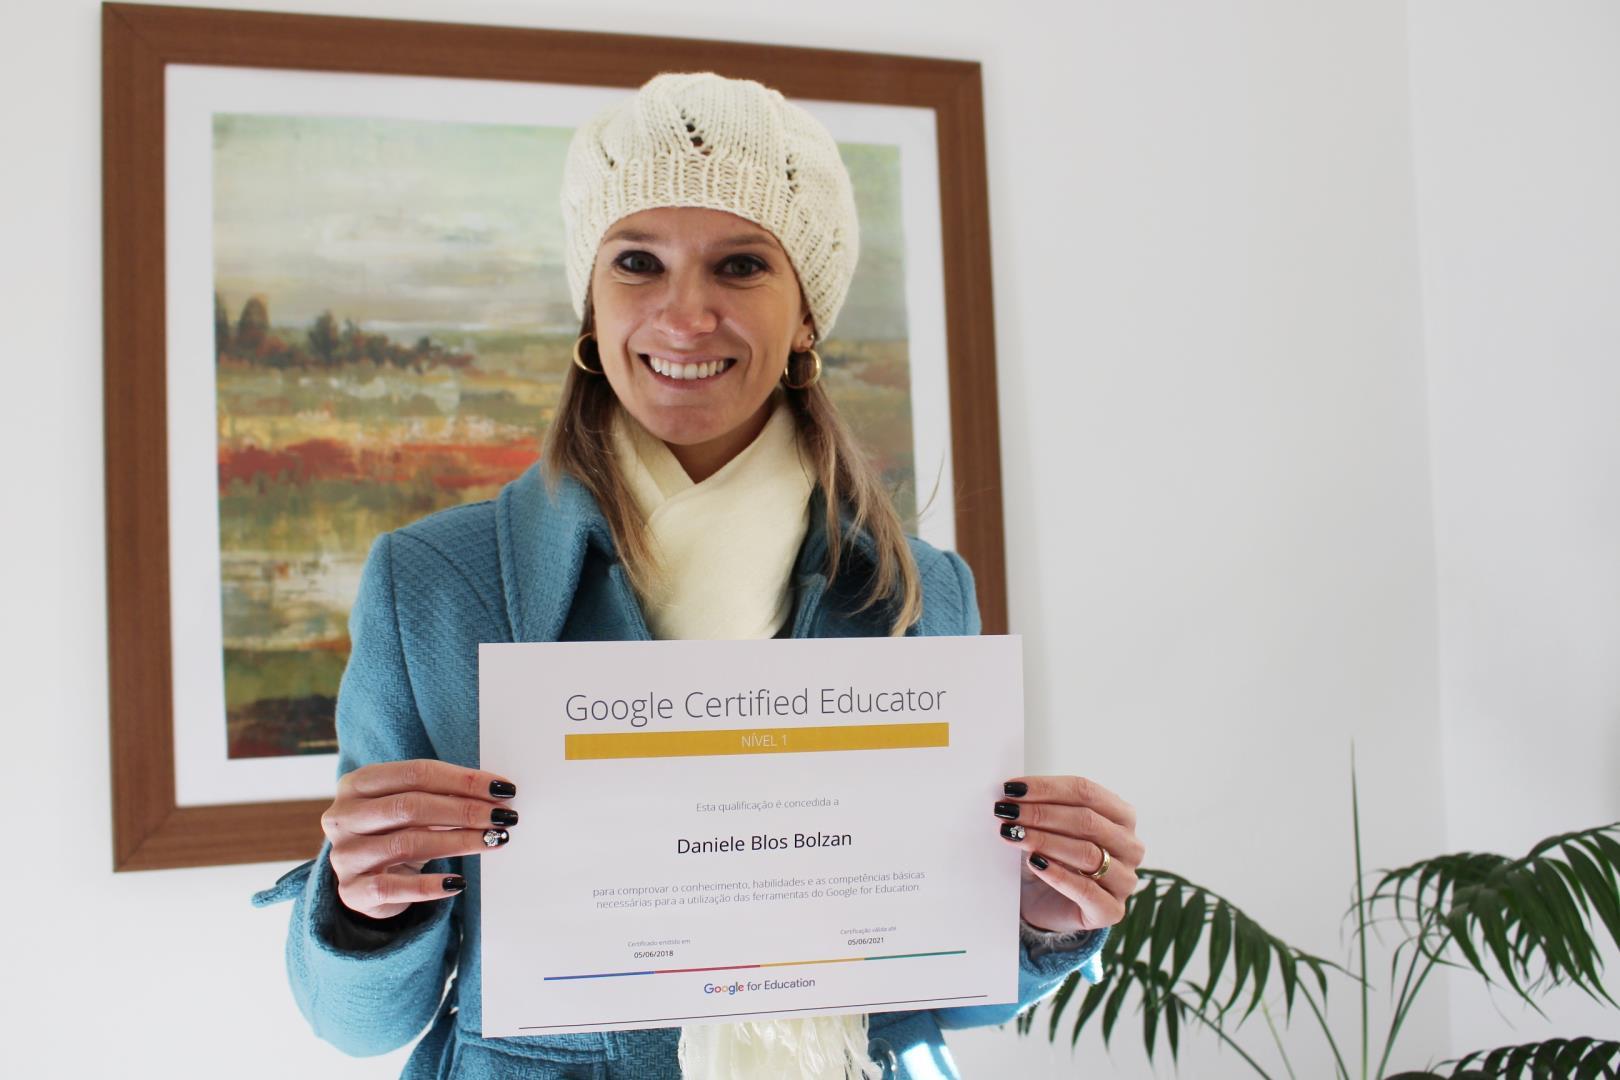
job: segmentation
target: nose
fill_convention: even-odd
[[[673,340],[702,337],[713,332],[718,326],[719,316],[714,303],[713,291],[701,273],[672,274],[669,277],[663,304],[656,321],[658,330]]]

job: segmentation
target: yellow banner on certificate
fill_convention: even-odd
[[[583,760],[901,749],[949,746],[949,723],[904,723],[898,724],[784,727],[719,730],[653,731],[565,735],[565,760]]]

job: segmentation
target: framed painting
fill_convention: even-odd
[[[820,344],[830,393],[883,470],[902,515],[925,540],[960,551],[976,572],[985,632],[1005,632],[1005,582],[980,71],[973,62],[670,38],[106,3],[103,8],[104,380],[114,866],[122,870],[305,858],[320,845],[319,817],[336,787],[335,697],[348,654],[347,619],[366,552],[375,536],[450,505],[490,497],[535,461],[579,330],[564,281],[559,187],[564,153],[575,126],[661,71],[708,70],[773,85],[827,124],[854,179],[862,239],[860,265],[834,333]]]

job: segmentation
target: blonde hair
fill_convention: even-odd
[[[889,634],[899,637],[922,616],[922,594],[919,573],[900,518],[878,472],[834,406],[820,379],[804,390],[786,389],[787,400],[818,487],[824,495],[827,548],[826,576],[831,583],[839,573],[846,536],[840,510],[849,509],[851,533],[867,532],[874,543],[877,564],[858,612],[888,601],[895,606]],[[589,374],[570,364],[555,417],[546,434],[542,454],[542,471],[553,494],[563,474],[571,475],[589,491],[601,509],[632,584],[639,595],[646,595],[655,576],[656,561],[646,524],[612,458],[610,430],[616,396],[604,376]],[[587,294],[581,335],[594,334],[594,309]]]

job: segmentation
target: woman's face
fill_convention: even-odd
[[[614,222],[599,246],[590,285],[596,339],[603,371],[619,401],[647,430],[665,442],[695,481],[713,473],[757,436],[769,416],[768,400],[792,351],[810,348],[813,322],[787,254],[768,230],[728,212],[692,207],[662,207],[637,212]]]

